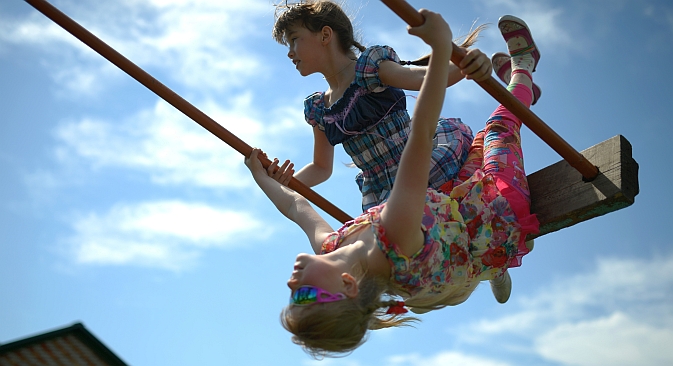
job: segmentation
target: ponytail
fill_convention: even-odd
[[[454,43],[461,41],[457,46],[464,49],[468,49],[476,43],[479,37],[480,32],[486,29],[489,26],[486,24],[482,24],[471,30],[468,34],[460,37],[454,40]],[[430,53],[418,59],[411,61],[401,61],[400,64],[402,65],[425,66],[429,65]]]

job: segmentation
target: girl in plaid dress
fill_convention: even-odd
[[[295,173],[293,164],[286,160],[276,171],[279,162],[276,158],[268,169],[270,175],[285,185],[293,176],[307,186],[315,186],[331,177],[335,145],[341,144],[361,171],[355,178],[362,193],[362,207],[364,211],[385,201],[390,194],[398,169],[403,148],[408,138],[410,118],[406,108],[406,97],[402,89],[419,90],[426,72],[426,67],[405,68],[394,50],[387,46],[364,47],[354,40],[353,29],[349,18],[338,5],[328,0],[308,0],[296,4],[279,6],[273,34],[277,42],[289,46],[288,55],[301,75],[306,76],[317,72],[322,73],[328,84],[328,90],[309,95],[304,102],[305,119],[314,130],[314,148],[313,161]],[[455,176],[465,160],[473,138],[472,130],[457,118],[441,118],[436,125],[428,186],[437,189]],[[487,57],[478,49],[469,50],[462,70],[451,63],[446,85],[450,86],[465,77],[479,80],[490,75],[491,65]],[[468,36],[462,46],[467,47],[474,43],[481,27]],[[361,54],[355,57],[355,49]],[[423,64],[422,60],[417,60],[416,64]]]
[[[255,148],[246,162],[255,180],[280,211],[305,231],[316,255],[298,254],[288,283],[291,293],[290,304],[281,313],[281,322],[293,335],[293,341],[315,356],[349,353],[363,343],[368,330],[404,325],[418,319],[406,316],[407,306],[417,314],[464,302],[480,282],[503,277],[508,268],[520,266],[522,257],[530,251],[524,242],[527,235],[538,231],[539,223],[530,212],[530,197],[523,165],[520,137],[521,121],[501,105],[491,114],[484,129],[477,134],[471,147],[467,161],[455,179],[439,191],[427,187],[436,121],[442,107],[452,48],[450,28],[439,14],[421,10],[426,22],[418,27],[409,28],[409,33],[420,37],[432,47],[432,55],[413,115],[412,127],[399,165],[396,183],[387,201],[374,207],[334,232],[303,197],[270,177],[258,159],[259,150]],[[511,61],[509,91],[527,107],[533,100],[532,75],[540,56],[526,23],[514,16],[503,16],[497,24],[507,43]]]

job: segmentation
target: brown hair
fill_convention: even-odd
[[[349,18],[343,10],[338,4],[328,0],[305,0],[300,2],[288,4],[287,1],[283,4],[276,5],[275,22],[272,33],[273,38],[280,44],[287,45],[285,34],[289,28],[295,24],[300,24],[305,27],[310,31],[314,33],[320,32],[323,27],[328,26],[334,31],[337,36],[338,42],[342,50],[347,54],[353,51],[353,47],[362,52],[366,48],[354,39],[354,33],[352,24]]]
[[[290,26],[299,23],[313,33],[319,32],[325,26],[329,26],[336,33],[341,49],[347,54],[353,52],[353,47],[361,52],[367,49],[354,39],[354,32],[350,19],[338,4],[330,0],[304,0],[294,3],[276,4],[275,21],[272,33],[274,40],[283,45],[288,45],[284,35]],[[486,23],[469,30],[468,34],[453,41],[456,42],[462,39],[458,46],[462,48],[468,48],[475,44],[481,31],[487,28]],[[420,66],[427,66],[431,55],[427,55],[413,61],[402,61],[401,64]]]
[[[419,319],[397,314],[384,314],[388,307],[397,302],[392,300],[382,300],[381,296],[387,287],[385,279],[365,276],[358,281],[358,293],[357,297],[334,302],[315,304],[301,308],[299,315],[292,313],[290,306],[283,309],[279,318],[284,328],[293,334],[292,341],[300,346],[309,354],[315,358],[330,356],[334,357],[347,355],[366,341],[369,329],[373,330],[396,326],[406,326]]]

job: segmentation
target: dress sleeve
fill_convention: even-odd
[[[318,126],[319,129],[324,131],[324,125],[323,121],[324,109],[320,106],[322,106],[322,101],[323,93],[317,92],[308,96],[304,101],[304,113],[306,122],[310,125],[314,127]]]
[[[338,248],[339,242],[340,237],[338,232],[332,232],[332,233],[328,235],[326,239],[323,241],[320,254],[326,254],[332,252]]]
[[[356,64],[356,69],[355,82],[361,87],[373,92],[379,92],[384,90],[388,86],[381,82],[378,74],[380,62],[388,60],[399,63],[400,60],[395,51],[390,46],[373,46],[366,49],[359,57]]]

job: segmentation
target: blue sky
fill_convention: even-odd
[[[290,293],[286,286],[297,253],[311,251],[303,233],[277,213],[249,176],[241,156],[21,0],[0,1],[0,323],[0,344],[80,322],[131,365],[465,365],[670,365],[673,361],[673,246],[665,228],[670,226],[673,199],[663,191],[672,178],[665,150],[673,129],[666,115],[673,99],[673,4],[662,0],[537,0],[411,1],[412,6],[442,12],[456,35],[465,34],[474,22],[492,24],[477,44],[487,55],[506,49],[495,25],[499,16],[510,13],[527,20],[543,57],[534,76],[544,93],[533,111],[580,151],[621,133],[633,144],[633,156],[640,165],[640,192],[633,206],[542,237],[521,267],[511,271],[514,285],[511,299],[504,306],[496,303],[487,284],[481,285],[466,303],[424,315],[416,327],[373,332],[367,343],[346,358],[315,362],[293,343],[277,318]],[[249,144],[302,167],[312,155],[312,132],[303,119],[302,98],[327,86],[319,74],[302,79],[286,56],[287,50],[270,38],[274,10],[270,0],[116,0],[100,2],[53,0],[54,5]],[[405,24],[379,1],[345,1],[363,45],[390,44],[403,59],[414,59],[429,51],[421,41],[406,34]],[[477,131],[497,104],[475,84],[466,80],[448,90],[442,115],[461,118]],[[332,179],[314,189],[352,216],[359,214],[360,198],[347,155],[338,147]],[[559,161],[560,157],[526,129],[523,134],[527,171],[533,172]]]

